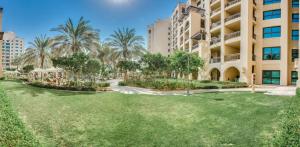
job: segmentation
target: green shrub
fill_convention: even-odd
[[[2,81],[5,80],[5,77],[0,77],[1,82]]]
[[[103,88],[104,87],[109,87],[110,85],[110,83],[100,83],[96,86]]]
[[[117,84],[120,86],[127,86],[127,83],[122,81],[121,81]]]
[[[97,87],[90,87],[84,86],[80,86],[74,87],[76,86],[60,86],[52,85],[44,84],[37,82],[33,83],[29,83],[29,85],[36,87],[43,88],[51,89],[62,90],[77,91],[97,91]]]
[[[33,136],[25,127],[21,120],[19,119],[17,114],[13,109],[10,102],[9,98],[8,98],[5,93],[1,88],[0,93],[0,146],[5,146],[9,147],[18,146],[39,146],[38,142]]]
[[[229,88],[240,88],[249,86],[245,83],[226,82],[212,81],[206,81],[208,80],[202,81],[193,81],[189,82],[188,80],[183,80],[165,79],[155,79],[151,80],[129,80],[126,82],[120,82],[119,85],[122,86],[127,86],[127,85],[136,87],[149,88],[161,90],[185,90],[189,85],[191,89],[210,89]]]

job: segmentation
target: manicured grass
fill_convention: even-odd
[[[288,107],[291,97],[287,97],[267,96],[262,94],[238,93],[210,93],[198,95],[194,95],[190,97],[178,96],[159,96],[137,95],[126,95],[112,92],[106,93],[77,93],[36,88],[12,82],[1,82],[1,84],[6,90],[13,103],[15,109],[28,127],[44,146],[156,146],[226,146],[230,145],[239,146],[259,146],[268,145],[270,140],[273,136],[276,129],[281,118],[281,113]]]

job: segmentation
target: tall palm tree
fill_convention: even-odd
[[[34,41],[29,43],[31,46],[31,47],[27,49],[25,53],[20,57],[22,60],[24,64],[34,64],[38,67],[43,69],[45,66],[49,66],[51,63],[51,48],[53,44],[53,40],[51,40],[48,36],[47,38],[45,34],[44,36],[42,36],[36,37]]]
[[[83,19],[85,18],[81,17],[77,24],[73,24],[75,23],[70,19],[64,24],[50,30],[60,33],[59,34],[59,35],[54,38],[55,42],[54,46],[54,50],[57,54],[64,55],[69,55],[74,53],[90,51],[96,48],[98,44],[99,40],[99,31],[98,31],[94,29],[90,26],[90,22]]]
[[[118,51],[120,56],[123,60],[128,60],[139,56],[145,53],[145,49],[143,48],[144,42],[144,38],[141,36],[137,36],[136,33],[135,29],[123,28],[124,29],[119,29],[112,34],[108,40],[109,45],[113,48],[117,49],[117,53]]]
[[[111,64],[116,61],[119,56],[120,56],[116,49],[112,48],[106,43],[105,43],[101,45],[99,45],[99,46],[96,50],[96,55],[95,53],[96,58],[97,58],[104,64]]]

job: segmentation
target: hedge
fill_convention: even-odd
[[[78,91],[94,91],[92,92],[99,91],[105,91],[108,89],[106,88],[110,86],[110,84],[108,83],[100,83],[95,86],[60,86],[45,84],[39,82],[35,82],[33,83],[29,83],[27,84],[35,87],[51,89],[61,90]]]
[[[19,146],[39,146],[39,143],[33,136],[25,127],[21,120],[19,119],[17,114],[13,109],[10,101],[3,90],[1,88],[0,91],[0,146],[8,147]]]
[[[245,83],[231,82],[210,81],[193,81],[189,82],[185,80],[163,79],[155,79],[151,80],[129,80],[125,82],[119,82],[119,86],[131,86],[138,87],[155,89],[162,90],[185,90],[189,85],[191,89],[218,89],[237,88],[242,88],[247,87],[249,86]]]

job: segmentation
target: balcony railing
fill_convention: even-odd
[[[194,46],[193,44],[192,50],[194,50],[198,48],[199,46],[199,44],[195,44]]]
[[[213,45],[221,42],[221,38],[219,37],[217,38],[212,38],[210,44],[211,45]]]
[[[190,25],[186,25],[188,26],[185,26],[185,30],[189,29]]]
[[[225,35],[225,40],[227,40],[241,36],[240,35],[240,31],[239,31]]]
[[[240,53],[235,54],[225,55],[225,62],[229,61],[233,61],[240,60]]]
[[[210,14],[211,14],[211,16],[221,11],[221,7],[218,8],[214,10],[212,10]]]
[[[228,2],[225,6],[225,8],[229,7],[241,1],[242,0],[235,0]]]
[[[242,15],[239,13],[232,15],[226,18],[225,17],[225,22],[227,22],[234,19],[238,18]]]
[[[212,23],[210,28],[213,29],[221,25],[221,21],[217,21],[219,22]]]
[[[210,63],[212,64],[215,63],[220,63],[221,61],[221,57],[214,57],[210,59]]]
[[[218,0],[211,0],[210,3],[211,4],[217,1]]]

